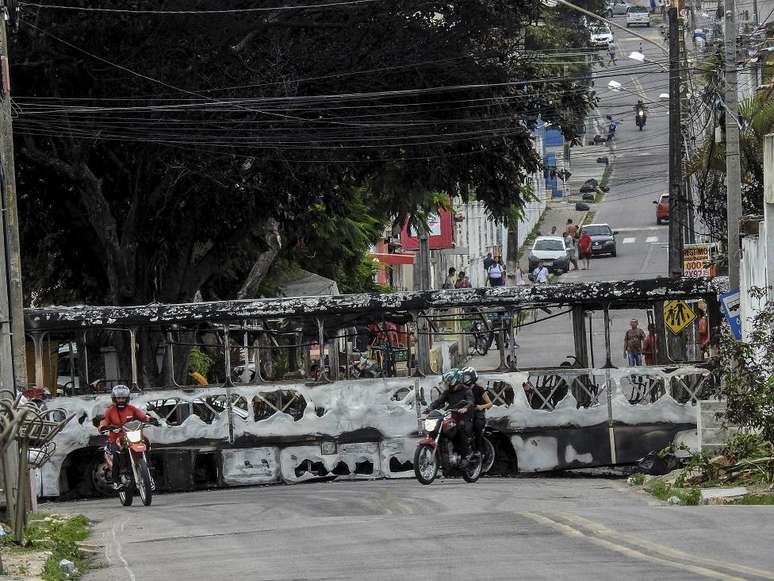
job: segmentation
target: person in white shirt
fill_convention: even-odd
[[[488,270],[488,276],[489,282],[491,287],[499,286],[503,286],[504,283],[505,269],[500,257],[497,257],[491,265]]]
[[[538,265],[533,272],[533,276],[535,284],[546,284],[548,281],[548,277],[549,273],[542,260]]]

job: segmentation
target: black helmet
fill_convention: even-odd
[[[111,391],[111,398],[113,402],[117,408],[121,409],[125,408],[128,404],[130,399],[130,389],[126,385],[120,384],[113,387]]]
[[[462,383],[467,386],[471,387],[477,383],[478,379],[478,375],[476,371],[473,367],[467,367],[462,370]]]

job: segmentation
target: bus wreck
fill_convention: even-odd
[[[319,478],[391,478],[412,476],[418,411],[439,394],[439,372],[469,358],[473,320],[491,334],[496,370],[478,369],[495,407],[488,411],[487,431],[497,453],[493,472],[513,473],[632,463],[648,453],[696,434],[696,400],[708,397],[714,386],[712,360],[680,361],[666,349],[659,363],[640,367],[616,368],[612,363],[611,312],[642,309],[657,323],[665,301],[703,302],[713,329],[719,325],[718,288],[708,279],[655,279],[649,280],[408,292],[378,295],[346,295],[120,307],[52,307],[25,311],[32,377],[54,397],[46,403],[76,416],[55,439],[56,451],[40,475],[40,494],[49,498],[109,494],[96,421],[110,403],[110,388],[121,382],[132,387],[132,403],[156,415],[162,425],[146,429],[152,443],[151,462],[158,490],[188,490],[203,487],[299,482]],[[524,366],[516,342],[533,323],[560,315],[568,317],[574,357],[573,365]],[[601,315],[605,355],[595,365],[591,314]],[[381,360],[374,377],[359,364],[369,355]]]

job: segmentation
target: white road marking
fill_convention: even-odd
[[[626,237],[628,238],[624,238],[622,242],[623,244],[627,244],[634,243],[636,239],[637,238],[631,237]]]
[[[117,531],[119,527],[119,523],[115,522],[112,528],[112,539],[116,555],[123,565],[129,577],[130,581],[136,581],[136,578],[126,559],[122,556],[121,543],[119,539],[119,532],[122,534],[129,519],[128,517],[120,523],[120,531]]]
[[[659,239],[658,238],[657,236],[651,236],[646,238],[646,243],[657,243]]]
[[[663,230],[667,228],[666,226],[650,226],[648,227],[628,227],[614,228],[618,232],[631,232],[648,231]]]

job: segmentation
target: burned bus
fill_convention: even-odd
[[[713,394],[713,358],[698,358],[668,337],[660,316],[666,303],[679,300],[692,309],[700,301],[713,329],[719,326],[716,282],[704,279],[655,279],[638,281],[583,283],[349,295],[130,306],[77,306],[28,309],[25,313],[29,376],[51,396],[46,405],[76,416],[55,439],[56,451],[39,476],[40,494],[48,498],[110,494],[96,421],[110,404],[110,389],[119,382],[132,388],[132,403],[159,417],[161,426],[146,428],[152,443],[151,464],[159,490],[189,490],[205,487],[301,482],[321,478],[357,479],[410,477],[413,473],[412,460],[418,433],[417,411],[439,394],[439,373],[453,365],[476,365],[495,406],[488,412],[488,434],[497,451],[493,473],[531,472],[632,463],[649,452],[696,436],[696,402]],[[616,366],[617,325],[633,309],[653,320],[662,344],[656,361],[637,367]],[[566,341],[570,357],[562,361],[540,360],[562,341]],[[560,332],[542,336],[534,330],[558,320]],[[481,355],[482,333],[492,349]]]

